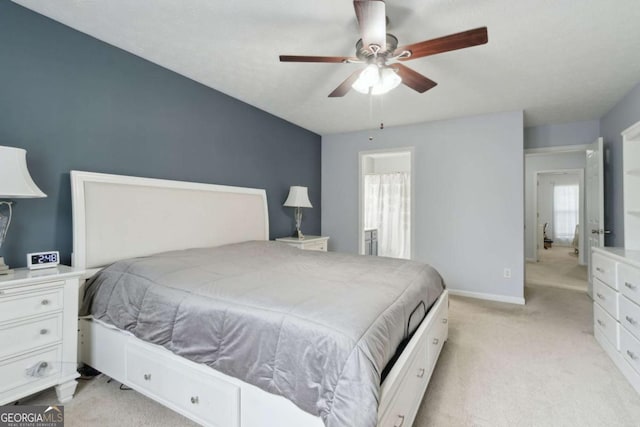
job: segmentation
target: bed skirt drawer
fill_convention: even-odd
[[[620,349],[620,332],[619,323],[611,316],[596,302],[594,302],[594,328],[599,329],[602,333],[616,349]]]
[[[150,357],[148,349],[140,348],[134,341],[127,346],[126,355],[126,378],[129,385],[143,393],[149,395],[175,410],[182,413],[188,412],[189,416],[199,418],[200,424],[218,427],[240,427],[240,388],[235,385],[216,376],[211,372],[205,372],[211,368],[202,366],[203,369],[191,369],[178,357],[159,347],[158,354]]]
[[[613,259],[598,253],[593,253],[592,260],[592,275],[600,280],[607,285],[613,288],[617,289],[616,272],[616,266],[617,262]]]
[[[412,422],[419,405],[418,399],[421,399],[426,388],[431,375],[430,362],[428,356],[428,347],[423,340],[415,357],[411,363],[405,375],[404,379],[393,400],[378,424],[378,427],[387,427],[410,426]]]
[[[594,277],[593,284],[593,294],[594,300],[612,316],[616,319],[619,319],[619,294],[613,289],[603,283],[598,279]]]

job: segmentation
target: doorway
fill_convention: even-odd
[[[359,198],[359,242],[360,254],[410,259],[413,252],[413,172],[413,147],[400,149],[359,152],[359,179],[360,183]]]
[[[567,288],[587,292],[587,269],[585,263],[585,247],[584,230],[585,218],[584,169],[564,169],[561,170],[536,171],[534,207],[536,214],[536,239],[532,242],[535,246],[535,262],[526,264],[528,283]]]
[[[576,288],[565,284],[565,280],[548,280],[552,276],[543,270],[538,276],[535,271],[539,266],[539,254],[550,255],[537,249],[539,245],[544,252],[544,230],[539,228],[538,220],[537,191],[538,172],[555,172],[576,169],[582,170],[583,188],[581,192],[582,199],[580,206],[582,213],[580,220],[582,224],[578,231],[579,244],[579,263],[584,272],[580,276],[586,275],[587,294],[592,297],[592,283],[590,275],[591,255],[591,248],[604,246],[604,234],[609,233],[604,228],[603,139],[599,138],[592,144],[525,149],[525,281],[527,285],[544,284],[555,284],[561,287]],[[580,284],[580,291],[585,288]],[[542,281],[539,277],[547,277]]]

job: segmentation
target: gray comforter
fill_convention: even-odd
[[[118,262],[104,269],[89,281],[82,309],[84,313],[123,329],[146,341],[161,345],[175,353],[289,399],[305,411],[321,417],[327,427],[372,427],[376,425],[381,373],[407,334],[407,323],[411,313],[421,299],[429,308],[443,290],[442,279],[434,269],[423,263],[395,259],[299,250],[277,242],[255,241],[213,248],[178,251]]]

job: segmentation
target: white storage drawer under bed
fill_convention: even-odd
[[[214,375],[203,372],[190,372],[185,374],[185,368],[176,365],[183,364],[177,356],[165,355],[156,355],[150,358],[148,352],[132,340],[128,345],[126,351],[126,378],[128,384],[144,394],[148,394],[180,412],[186,412],[201,419],[203,424],[222,427],[240,427],[240,388]]]

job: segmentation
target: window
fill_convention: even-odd
[[[396,173],[374,174],[367,174],[364,178],[364,210],[365,214],[364,223],[365,229],[378,229],[378,255],[399,258],[410,258],[410,175],[404,171]]]
[[[575,234],[576,227],[579,222],[579,185],[554,185],[553,206],[554,240],[561,244],[570,244]]]

